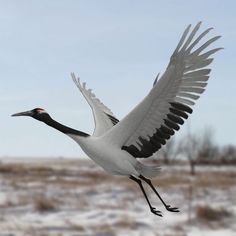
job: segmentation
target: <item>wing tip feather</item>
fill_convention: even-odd
[[[77,87],[81,88],[80,79],[80,77],[76,77],[75,75],[76,74],[72,72],[71,75],[72,79],[76,85]]]
[[[73,81],[76,83],[77,80],[75,75],[74,72],[71,72],[70,74]]]

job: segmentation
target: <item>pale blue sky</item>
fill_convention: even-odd
[[[13,118],[9,116],[13,113],[31,109],[37,107],[41,107],[47,110],[53,118],[67,125],[92,134],[94,124],[90,109],[70,78],[70,72],[74,72],[93,89],[96,95],[120,118],[127,114],[147,93],[151,87],[156,74],[165,70],[170,56],[186,26],[190,23],[195,24],[199,21],[203,21],[202,28],[215,27],[209,36],[220,35],[224,36],[214,45],[226,48],[217,54],[213,63],[211,77],[206,91],[196,105],[190,121],[192,130],[197,133],[207,126],[211,126],[215,131],[216,142],[223,144],[235,144],[236,98],[235,54],[236,32],[235,1],[219,1],[215,0],[201,1],[172,1],[102,0],[98,1],[94,0],[83,1],[77,0],[26,0],[16,1],[0,1],[0,112],[1,116],[0,129],[0,156],[65,156],[74,157],[83,155],[81,149],[70,139],[40,122],[29,118]],[[184,134],[184,128],[179,135]]]

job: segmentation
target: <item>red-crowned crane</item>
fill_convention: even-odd
[[[200,94],[204,92],[209,77],[210,69],[206,67],[214,60],[210,56],[222,48],[216,48],[205,51],[211,44],[221,37],[219,36],[211,38],[200,46],[200,42],[212,28],[207,29],[196,37],[196,35],[200,27],[201,21],[190,31],[191,25],[186,28],[176,48],[171,57],[166,70],[160,79],[156,78],[150,91],[144,99],[127,115],[123,119],[119,121],[107,107],[92,93],[91,89],[87,89],[85,83],[81,84],[79,79],[72,74],[73,80],[89,104],[93,113],[95,124],[95,129],[92,135],[65,126],[52,119],[51,117],[44,109],[38,108],[28,111],[15,114],[11,116],[30,116],[60,131],[68,136],[78,143],[86,154],[106,171],[114,175],[122,175],[127,176],[138,184],[150,208],[151,212],[162,217],[161,211],[156,210],[151,204],[145,191],[142,185],[143,181],[147,183],[155,193],[164,205],[167,210],[173,212],[179,212],[178,208],[166,204],[152,184],[150,178],[157,176],[160,171],[159,166],[148,166],[138,161],[138,158],[146,158],[150,157],[162,147],[180,127],[188,117],[188,114],[192,113],[190,106],[194,105],[194,100],[198,99]]]

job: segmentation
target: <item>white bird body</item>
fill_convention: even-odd
[[[82,149],[94,162],[100,166],[106,171],[111,174],[116,175],[124,175],[129,176],[131,172],[133,176],[138,176],[141,174],[135,168],[138,162],[135,158],[125,151],[120,149],[121,148],[117,145],[108,141],[107,138],[103,138],[90,136],[85,138],[74,135],[69,135],[73,140],[79,144]],[[108,144],[110,148],[107,148]]]
[[[14,116],[21,116],[19,115],[31,116],[64,133],[77,142],[88,156],[105,170],[109,173],[116,175],[126,175],[139,184],[152,212],[157,215],[161,216],[161,212],[152,207],[142,185],[142,180],[149,184],[165,206],[167,210],[177,212],[177,208],[172,208],[164,202],[152,184],[149,178],[157,176],[161,169],[157,166],[147,166],[138,161],[137,158],[147,158],[151,156],[165,144],[167,140],[171,138],[184,122],[184,121],[193,110],[189,107],[195,104],[194,100],[197,100],[204,91],[209,77],[210,69],[206,68],[214,60],[210,56],[222,48],[217,48],[202,52],[207,48],[221,36],[213,37],[199,47],[199,43],[208,33],[212,28],[207,29],[193,40],[200,27],[199,22],[190,33],[191,24],[187,27],[170,59],[169,63],[166,70],[159,80],[155,79],[153,86],[147,96],[129,113],[120,122],[109,109],[93,94],[91,89],[87,89],[85,82],[81,85],[80,80],[72,73],[72,78],[92,109],[95,123],[94,133],[90,135],[74,129],[65,126],[55,121],[42,108],[37,108],[30,111],[15,114]]]

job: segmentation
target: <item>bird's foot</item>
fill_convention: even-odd
[[[171,207],[170,205],[166,205],[166,210],[167,210],[171,212],[179,212],[179,209],[176,207]]]
[[[157,208],[151,207],[150,209],[152,213],[161,217],[162,217],[162,212],[157,210],[155,209]]]

